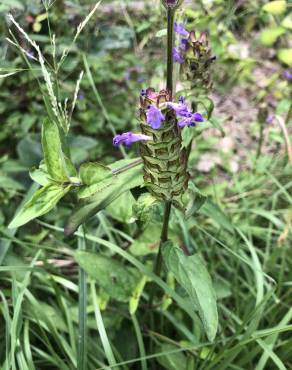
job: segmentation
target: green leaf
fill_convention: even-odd
[[[173,273],[176,279],[188,293],[192,302],[199,312],[199,315],[201,319],[206,333],[209,340],[213,341],[216,335],[218,324],[218,317],[216,299],[216,294],[214,290],[210,276],[205,266],[204,260],[198,253],[191,256],[185,256],[181,249],[175,246],[170,242],[166,242],[162,248],[164,260],[169,271]]]
[[[229,219],[217,204],[214,203],[209,199],[208,198],[202,207],[199,212],[211,218],[218,223],[218,225],[227,230],[231,232],[235,232],[232,224]]]
[[[32,180],[36,182],[38,184],[42,186],[45,186],[51,183],[50,178],[49,180],[48,174],[46,170],[43,165],[39,165],[41,166],[38,168],[34,168],[31,170],[30,170],[29,174]]]
[[[75,259],[77,262],[86,272],[92,279],[96,280],[97,284],[111,297],[122,302],[128,302],[137,284],[139,277],[135,269],[126,266],[120,262],[112,258],[105,257],[98,254],[81,251],[77,251],[75,254]]]
[[[109,186],[113,181],[114,177],[110,168],[98,163],[86,163],[81,166],[79,172],[80,179],[85,186],[81,186],[77,194],[79,199],[90,197],[96,193],[101,191]]]
[[[103,165],[99,163],[94,163],[90,162],[81,165],[79,170],[80,178],[83,184],[88,185],[92,185],[98,183],[108,177],[113,177],[112,172],[110,168]]]
[[[146,228],[134,241],[130,247],[130,249],[131,253],[138,256],[142,256],[147,255],[153,253],[157,253],[158,250],[161,231],[161,224],[151,223],[149,223]]]
[[[8,227],[11,229],[16,228],[25,224],[31,220],[36,218],[49,212],[58,202],[70,189],[70,185],[66,187],[60,185],[50,184],[43,187],[35,192],[30,200],[24,205],[11,222]]]
[[[286,28],[287,29],[292,30],[292,12],[286,16],[281,23],[282,27]]]
[[[286,1],[282,0],[277,0],[275,1],[271,1],[266,4],[262,7],[263,10],[271,14],[276,15],[280,15],[284,13],[286,11],[287,5]]]
[[[77,210],[71,215],[65,228],[65,235],[70,235],[75,232],[80,225],[101,210],[105,208],[122,194],[131,189],[143,185],[142,165],[138,165],[123,172],[114,175],[114,180],[106,187],[104,187],[93,196],[87,199],[85,203],[81,204]],[[134,163],[137,159],[125,161],[124,160],[114,164],[110,169],[116,171],[119,164],[121,165]]]
[[[287,31],[284,28],[280,27],[271,27],[267,29],[266,29],[261,32],[260,39],[262,44],[266,46],[272,46],[282,34],[283,34]]]
[[[292,65],[292,48],[289,48],[285,49],[280,49],[277,54],[279,60],[284,63],[291,67]]]
[[[163,356],[156,357],[159,363],[164,369],[169,370],[187,369],[187,359],[183,352],[179,352],[177,346],[170,344],[164,344],[159,347],[159,348],[161,352],[167,353]]]
[[[144,223],[150,221],[153,215],[154,210],[158,205],[159,204],[156,198],[149,193],[148,192],[140,195],[136,203],[133,207],[133,211],[135,218],[139,220]]]
[[[23,190],[25,189],[23,185],[20,183],[9,177],[5,175],[0,175],[0,188],[1,188],[5,190]]]
[[[142,294],[147,281],[147,278],[144,274],[141,279],[140,279],[133,292],[129,301],[129,311],[131,315],[135,314],[139,304],[140,298]]]
[[[111,217],[123,223],[125,223],[129,222],[133,212],[133,205],[135,204],[135,200],[133,196],[130,191],[128,191],[123,193],[120,197],[115,200],[107,207],[107,211],[108,211]]]
[[[69,181],[69,173],[67,175],[65,158],[62,150],[62,146],[58,126],[52,121],[47,118],[44,122],[42,129],[42,143],[44,155],[44,159],[47,169],[48,173],[52,179],[58,182],[65,182]]]

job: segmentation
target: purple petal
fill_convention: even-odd
[[[131,132],[127,132],[125,133],[116,135],[113,139],[113,145],[116,146],[123,144],[127,146],[131,146],[132,144],[132,143],[145,140],[151,140],[151,137],[146,135],[140,134],[136,134]]]
[[[167,103],[168,107],[170,107],[175,111],[177,115],[185,116],[188,112],[189,113],[188,109],[185,103]]]
[[[188,44],[188,40],[186,39],[182,39],[180,43],[179,48],[184,51],[187,50]]]
[[[196,122],[203,122],[204,120],[203,116],[199,113],[197,112],[193,114],[193,120]]]
[[[161,126],[162,121],[166,120],[165,119],[165,116],[161,113],[160,109],[159,109],[153,105],[150,105],[146,114],[147,118],[147,123],[154,129],[159,129]]]
[[[178,49],[174,47],[172,51],[172,54],[174,62],[181,64],[183,64],[184,63],[184,59],[182,55],[180,53]]]
[[[273,115],[269,115],[266,120],[267,125],[268,124],[272,124],[274,119],[274,116]]]
[[[286,80],[291,81],[292,81],[292,73],[288,70],[286,70],[283,72],[283,76]]]
[[[178,34],[184,37],[188,37],[189,36],[189,32],[185,30],[184,25],[183,27],[183,23],[178,24],[176,21],[174,24],[174,31]]]

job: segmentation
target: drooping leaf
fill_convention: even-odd
[[[35,192],[30,200],[24,205],[11,222],[8,227],[11,229],[19,227],[36,218],[49,212],[58,202],[70,189],[70,185],[65,187],[61,185],[54,184],[50,184],[43,187]]]
[[[131,189],[143,185],[142,165],[138,165],[123,172],[119,173],[117,169],[119,165],[129,165],[138,160],[136,159],[126,161],[124,160],[117,163],[110,167],[112,171],[115,171],[114,179],[108,186],[103,188],[91,197],[86,199],[86,202],[82,203],[72,215],[71,215],[65,228],[65,235],[72,235],[80,225],[101,210],[105,208],[122,194]]]
[[[75,258],[77,262],[86,272],[92,279],[96,280],[97,284],[111,297],[119,301],[128,302],[131,296],[132,292],[135,288],[139,279],[135,270],[126,266],[118,261],[98,254],[81,251],[77,251],[75,254]]]
[[[177,247],[170,242],[167,242],[163,247],[163,257],[168,270],[173,273],[176,279],[188,293],[193,304],[197,308],[207,336],[210,341],[213,341],[216,335],[218,324],[218,317],[216,299],[216,294],[212,284],[211,278],[207,270],[203,259],[198,253],[191,256],[185,256],[181,249]]]
[[[44,160],[47,168],[48,173],[52,179],[58,182],[64,182],[69,181],[69,175],[66,170],[65,157],[62,150],[62,146],[58,126],[52,121],[47,118],[44,122],[42,129],[42,144],[44,156]]]
[[[278,15],[283,14],[286,10],[287,6],[287,2],[284,0],[274,0],[276,1],[271,1],[265,4],[262,8],[265,11],[269,13],[274,15]]]

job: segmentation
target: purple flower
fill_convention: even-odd
[[[274,119],[274,116],[273,115],[269,115],[266,120],[267,125],[268,124],[272,124]]]
[[[147,123],[154,129],[159,129],[161,126],[162,121],[165,120],[165,116],[161,113],[160,109],[159,109],[153,105],[150,105],[146,114],[147,118]]]
[[[189,126],[195,126],[197,122],[202,122],[204,121],[203,117],[200,113],[196,112],[197,113],[189,113],[185,116],[178,122],[178,126],[182,128],[182,127]]]
[[[291,81],[292,81],[292,73],[288,70],[286,70],[283,72],[283,76],[286,80]]]
[[[132,143],[139,141],[147,140],[151,140],[151,137],[146,135],[140,134],[136,134],[131,132],[127,132],[125,133],[116,135],[113,139],[113,145],[116,146],[123,144],[124,144],[127,146],[131,146]]]
[[[181,50],[186,51],[188,46],[188,40],[186,39],[181,39],[179,47]]]
[[[172,51],[172,54],[174,62],[176,62],[180,64],[183,64],[184,63],[184,59],[177,48],[174,47]]]
[[[184,25],[183,27],[183,23],[178,24],[177,22],[174,22],[174,31],[178,34],[184,37],[188,37],[189,36],[189,32],[185,30]]]
[[[175,103],[171,103],[171,102],[167,104],[168,106],[169,107],[170,107],[175,111],[177,115],[184,116],[189,112],[188,108],[184,102],[183,100],[183,102]]]

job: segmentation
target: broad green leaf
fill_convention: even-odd
[[[131,189],[143,185],[142,165],[138,165],[123,172],[119,173],[117,169],[119,165],[129,165],[138,160],[136,159],[126,161],[124,160],[114,164],[113,166],[110,166],[112,171],[115,171],[114,181],[106,187],[103,188],[93,196],[87,199],[86,198],[86,203],[81,203],[77,209],[70,217],[65,229],[65,234],[70,235],[75,232],[80,225],[101,210],[105,208],[122,194]]]
[[[278,15],[283,14],[286,10],[287,6],[287,2],[283,0],[277,0],[275,1],[271,1],[266,4],[262,7],[263,10],[269,13],[274,15]]]
[[[260,39],[262,44],[266,46],[270,46],[274,44],[276,42],[278,38],[286,32],[285,28],[281,27],[271,27],[267,29],[266,29],[261,32]]]
[[[187,369],[187,359],[184,353],[179,351],[175,352],[175,351],[179,349],[179,347],[171,344],[164,344],[159,347],[159,352],[163,352],[167,353],[163,356],[156,357],[159,363],[164,369],[169,370]],[[173,351],[175,353],[170,353]]]
[[[176,279],[188,293],[193,304],[198,310],[207,336],[210,341],[213,341],[216,335],[218,324],[218,317],[216,299],[216,294],[212,284],[211,278],[207,270],[203,259],[198,253],[191,256],[185,256],[181,249],[177,247],[170,242],[168,242],[162,247],[164,261],[169,271],[173,273]]]
[[[135,203],[135,200],[133,196],[130,191],[128,191],[123,193],[120,197],[115,200],[107,207],[107,211],[108,211],[111,217],[123,223],[124,222],[125,223],[129,222],[133,212],[133,207]]]
[[[153,253],[157,253],[158,250],[161,231],[161,224],[151,223],[149,223],[146,228],[134,241],[130,247],[130,249],[131,253],[138,256],[140,255],[142,256],[147,255]]]
[[[102,181],[108,177],[110,178],[113,176],[110,168],[98,163],[89,162],[81,165],[79,170],[80,178],[83,184],[88,185],[92,185],[98,183]]]
[[[58,202],[70,189],[70,185],[65,187],[61,185],[50,184],[43,187],[35,192],[30,200],[24,205],[11,222],[8,227],[11,229],[19,227],[36,218],[49,212]]]
[[[44,122],[42,129],[42,143],[44,155],[44,159],[47,169],[48,173],[52,179],[58,182],[65,182],[69,181],[69,175],[66,170],[66,166],[64,154],[63,154],[61,141],[58,126],[52,121],[47,118]]]
[[[128,302],[139,280],[139,277],[135,269],[128,267],[111,257],[100,256],[99,254],[80,251],[75,252],[75,258],[77,262],[86,272],[92,279],[96,280],[97,284],[111,297],[119,301]]]
[[[280,49],[277,54],[279,60],[284,63],[291,67],[292,65],[292,48],[289,48],[285,49]]]
[[[159,207],[159,203],[156,198],[149,193],[148,192],[140,195],[137,201],[133,206],[133,212],[135,219],[137,219],[143,223],[146,223],[155,217],[154,213],[157,208]]]
[[[80,166],[79,175],[81,180],[84,185],[80,187],[77,194],[80,199],[89,197],[105,189],[114,181],[114,177],[110,168],[98,163],[86,163]]]

